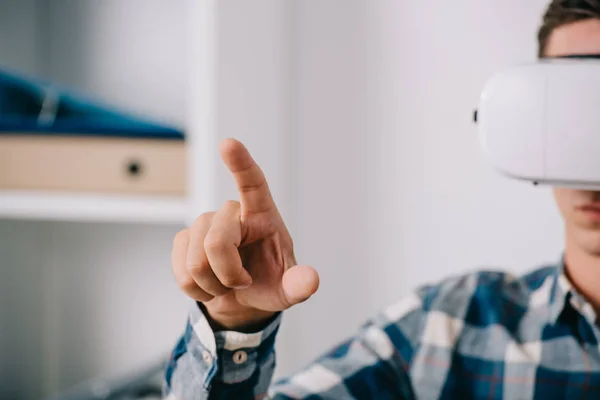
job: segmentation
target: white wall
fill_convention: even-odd
[[[498,1],[484,3],[473,0],[440,4],[377,1],[370,22],[372,61],[369,76],[377,78],[369,130],[379,130],[383,142],[381,157],[390,162],[390,170],[379,177],[381,190],[390,192],[393,201],[381,206],[379,238],[388,238],[387,244],[379,250],[385,254],[383,270],[376,283],[388,288],[380,301],[395,296],[394,289],[399,281],[403,289],[456,272],[490,266],[522,271],[543,262],[557,260],[561,249],[562,228],[549,191],[506,179],[491,172],[480,156],[472,113],[485,80],[498,68],[535,59],[536,49],[535,35],[546,0],[523,3]]]
[[[491,172],[480,156],[472,115],[483,83],[497,68],[535,59],[535,33],[545,1],[536,1],[518,5],[505,2],[481,2],[465,0],[458,3],[438,4],[377,1],[373,6],[369,24],[371,37],[369,57],[374,90],[366,95],[371,96],[369,131],[378,131],[382,144],[380,153],[390,168],[377,178],[381,188],[389,193],[391,200],[381,208],[379,237],[391,240],[379,250],[385,253],[385,276],[395,279],[377,279],[377,284],[391,284],[390,292],[399,281],[404,289],[441,276],[482,266],[493,266],[521,270],[548,259],[555,260],[561,248],[561,226],[548,191],[505,179]],[[388,216],[394,223],[383,224]]]
[[[0,0],[0,68],[4,68],[17,69],[28,74],[35,74],[39,72],[39,67],[40,58],[37,50],[39,35],[37,16],[37,7],[36,0]]]
[[[295,2],[295,28],[293,33],[295,72],[295,96],[293,105],[296,122],[295,172],[291,179],[296,183],[297,229],[294,233],[299,262],[312,264],[319,271],[321,279],[320,290],[311,301],[291,311],[282,330],[282,336],[289,335],[294,346],[281,350],[279,355],[280,375],[312,358],[315,354],[352,333],[371,304],[370,294],[361,292],[370,279],[369,274],[371,267],[369,235],[372,231],[372,214],[377,204],[372,202],[377,165],[375,160],[377,143],[369,133],[368,118],[368,61],[366,57],[368,28],[365,18],[366,3],[348,1],[342,6],[337,1]]]

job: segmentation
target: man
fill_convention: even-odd
[[[228,202],[218,211],[200,216],[194,225],[175,236],[172,258],[174,274],[183,291],[197,302],[191,310],[189,323],[167,366],[165,390],[170,399],[380,399],[531,399],[600,398],[600,333],[596,315],[600,307],[600,193],[559,188],[554,189],[555,199],[565,223],[565,248],[559,263],[538,268],[519,278],[501,271],[483,271],[447,278],[434,285],[421,287],[375,316],[351,338],[288,379],[271,383],[275,362],[274,343],[282,311],[309,298],[318,289],[319,277],[313,268],[296,264],[292,241],[271,197],[265,177],[242,144],[232,139],[223,142],[219,151],[239,187],[240,202]],[[555,0],[549,6],[538,34],[540,58],[578,54],[600,54],[600,0]]]

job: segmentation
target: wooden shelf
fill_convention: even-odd
[[[66,193],[58,193],[27,191],[0,191],[0,218],[9,219],[19,219],[65,221],[112,222],[168,224],[184,224],[187,216],[187,199],[183,198],[155,197],[144,197]]]

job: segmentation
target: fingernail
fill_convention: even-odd
[[[251,282],[249,283],[244,285],[236,286],[234,289],[240,290],[245,289],[251,286]]]

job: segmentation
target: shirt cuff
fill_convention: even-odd
[[[192,302],[189,321],[195,338],[192,342],[196,342],[189,351],[195,353],[194,358],[200,361],[201,365],[200,369],[201,377],[204,381],[204,386],[208,387],[213,379],[229,384],[239,383],[250,379],[256,370],[272,357],[275,345],[275,338],[281,322],[281,313],[278,313],[264,329],[255,333],[244,333],[233,331],[225,331],[213,332],[205,314],[196,302]]]

